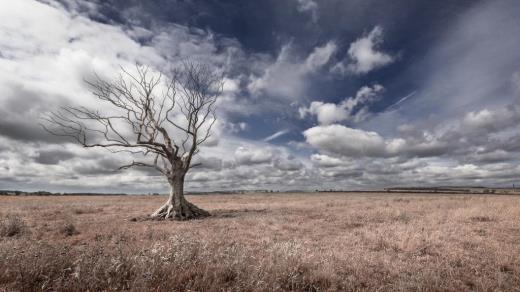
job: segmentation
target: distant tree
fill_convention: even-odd
[[[150,215],[154,218],[161,219],[169,218],[183,220],[210,216],[208,212],[187,201],[184,195],[184,186],[186,173],[195,166],[192,159],[199,151],[199,146],[209,139],[215,120],[215,103],[223,88],[223,77],[207,65],[193,62],[184,62],[180,68],[174,71],[168,79],[162,74],[150,72],[148,67],[137,65],[135,74],[123,69],[116,80],[107,80],[96,75],[93,79],[86,81],[91,88],[95,97],[100,101],[99,107],[110,109],[110,113],[104,113],[84,107],[67,106],[44,116],[41,123],[45,130],[55,135],[68,137],[85,147],[98,147],[107,148],[113,152],[126,152],[142,155],[144,161],[133,161],[119,169],[124,169],[132,167],[150,167],[164,175],[171,187],[167,202]]]

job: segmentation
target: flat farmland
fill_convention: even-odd
[[[116,291],[363,291],[520,291],[520,197],[501,195],[461,195],[378,193],[253,193],[237,195],[211,195],[187,196],[188,200],[213,213],[208,219],[188,221],[151,221],[146,217],[164,202],[165,196],[96,196],[0,197],[0,290],[7,291]]]

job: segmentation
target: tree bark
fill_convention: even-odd
[[[180,174],[168,179],[170,186],[170,193],[168,199],[165,204],[155,211],[151,216],[153,219],[164,219],[187,220],[208,217],[210,213],[187,201],[184,195],[184,174]]]

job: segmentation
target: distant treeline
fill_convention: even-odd
[[[384,190],[388,192],[405,193],[444,193],[451,194],[455,193],[466,194],[507,194],[516,193],[520,191],[519,189],[513,188],[495,188],[483,187],[477,186],[479,187],[401,187],[387,188]]]
[[[92,193],[84,192],[66,193],[68,192],[61,193],[57,193],[45,191],[36,191],[32,192],[13,190],[0,190],[0,196],[129,196],[132,194],[120,193]],[[249,191],[243,190],[233,190],[229,191],[219,191],[197,192],[187,192],[187,195],[203,195],[220,194],[218,195],[227,194],[243,194],[248,193],[259,192],[268,193],[274,191],[260,190],[253,190]],[[142,194],[140,195],[151,195],[155,196],[164,195],[166,194],[152,193]]]
[[[520,189],[516,188],[499,188],[477,187],[394,187],[381,190],[336,190],[332,189],[324,190],[315,189],[314,193],[379,193],[383,192],[394,193],[424,193],[457,194],[520,194]],[[85,192],[65,193],[57,193],[45,191],[36,191],[32,192],[13,190],[0,190],[0,196],[127,196],[136,195],[138,194],[114,193],[91,193]],[[237,194],[260,193],[304,193],[310,191],[295,190],[285,191],[261,190],[236,190],[218,191],[196,192],[187,192],[186,195],[228,195]],[[153,193],[143,194],[142,195],[149,195],[153,196],[166,195],[166,194]]]
[[[0,196],[100,196],[98,195],[107,196],[124,196],[129,194],[121,193],[56,193],[45,191],[36,191],[32,192],[12,190],[0,190]]]

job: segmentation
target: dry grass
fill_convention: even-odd
[[[242,195],[197,196],[188,199],[214,213],[212,218],[187,222],[130,220],[148,214],[163,202],[164,197],[0,197],[0,230],[10,230],[10,225],[19,226],[21,231],[11,236],[3,231],[0,237],[0,291],[53,291],[57,290],[74,291],[126,290],[137,291],[277,291],[281,290],[304,291],[354,291],[358,290],[383,291],[520,291],[520,197],[484,195],[342,194],[250,194]]]
[[[22,234],[27,230],[25,222],[16,215],[8,215],[0,221],[0,237],[11,237],[18,236]]]

